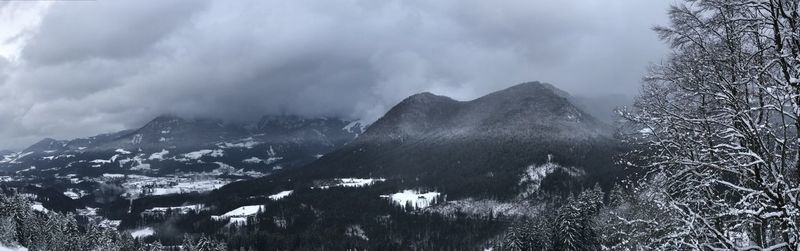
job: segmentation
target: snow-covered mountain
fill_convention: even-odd
[[[276,116],[265,116],[257,122],[248,124],[229,123],[212,119],[187,119],[175,116],[165,115],[156,118],[137,129],[70,140],[44,139],[17,153],[7,152],[0,159],[0,171],[21,172],[45,172],[64,175],[71,174],[91,174],[98,175],[104,172],[125,173],[149,173],[166,174],[178,171],[202,172],[230,166],[261,175],[307,163],[351,141],[363,131],[363,127],[354,127],[351,121],[333,118],[306,118],[288,115]]]
[[[45,139],[20,152],[5,152],[0,159],[0,180],[33,198],[43,209],[75,213],[91,221],[136,233],[147,230],[156,235],[163,234],[164,218],[180,219],[188,233],[210,226],[218,231],[254,224],[259,234],[296,238],[298,232],[285,232],[288,227],[312,234],[339,233],[352,240],[386,243],[396,236],[379,239],[380,233],[415,228],[421,222],[439,227],[442,233],[462,233],[464,224],[475,224],[469,229],[482,229],[479,234],[482,241],[497,233],[504,220],[541,214],[545,209],[543,202],[563,199],[598,182],[607,187],[622,173],[612,161],[622,146],[612,138],[612,128],[583,110],[569,94],[547,84],[534,82],[521,84],[469,101],[460,101],[429,93],[416,94],[405,99],[368,127],[363,122],[329,118],[305,118],[297,116],[266,116],[252,123],[241,124],[209,119],[189,119],[173,116],[161,116],[136,129],[72,140]]]
[[[457,101],[450,98],[429,93],[420,93],[407,98],[392,108],[354,141],[303,167],[295,169],[284,176],[264,178],[276,182],[283,178],[296,182],[331,179],[338,177],[378,177],[393,181],[401,181],[407,188],[422,187],[434,188],[452,198],[482,196],[497,198],[514,198],[535,194],[531,187],[535,184],[535,189],[568,193],[595,182],[608,183],[617,171],[611,157],[619,150],[616,141],[612,139],[613,129],[573,104],[566,93],[548,84],[531,82],[521,84],[469,101]],[[524,180],[540,166],[546,166],[534,182]],[[242,189],[247,185],[235,185]]]

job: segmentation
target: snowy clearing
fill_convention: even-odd
[[[33,202],[35,203],[31,205],[31,208],[36,211],[43,212],[48,212],[49,210],[42,205],[42,204],[38,202]]]
[[[201,158],[204,156],[216,157],[220,157],[224,156],[224,151],[222,150],[209,150],[205,149],[207,150],[201,150],[188,153],[184,154],[185,157],[191,159],[196,160]]]
[[[289,190],[285,191],[282,191],[273,195],[271,195],[270,194],[269,199],[274,200],[279,200],[284,198],[292,194],[293,192],[293,190]]]
[[[147,227],[145,228],[136,230],[131,232],[131,236],[134,238],[142,238],[146,237],[151,236],[155,233],[153,229],[151,227]]]
[[[9,247],[1,245],[0,246],[0,251],[28,251],[28,249],[24,247],[18,247],[20,246],[14,247]]]
[[[150,160],[156,160],[163,161],[165,156],[170,153],[169,152],[168,150],[162,149],[162,151],[155,153],[151,154],[148,158]]]
[[[265,207],[262,205],[251,205],[249,206],[243,206],[230,211],[220,216],[210,216],[215,220],[220,220],[232,217],[244,217],[251,216],[256,214],[260,211],[264,211]]]
[[[400,206],[405,209],[407,206],[411,206],[411,209],[422,209],[430,206],[436,203],[438,198],[441,194],[438,192],[433,192],[421,193],[415,190],[405,190],[398,193],[387,195],[382,195],[379,197],[390,199],[393,203]]]

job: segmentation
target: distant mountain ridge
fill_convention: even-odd
[[[39,170],[45,169],[66,172],[65,167],[75,172],[84,171],[82,167],[93,168],[92,173],[101,173],[104,166],[135,167],[131,163],[148,163],[152,168],[163,167],[170,170],[193,163],[202,164],[211,160],[232,165],[250,167],[257,170],[259,166],[270,166],[266,169],[261,168],[261,172],[267,172],[274,168],[285,168],[309,162],[326,153],[353,140],[356,136],[363,132],[363,126],[352,121],[335,118],[307,118],[291,115],[263,116],[259,121],[251,123],[230,123],[214,119],[187,119],[172,115],[163,115],[155,118],[138,129],[129,130],[70,140],[58,140],[46,138],[17,153],[8,152],[0,156],[0,170],[16,171],[34,166]],[[197,151],[204,154],[214,150],[213,156],[201,155],[198,160],[182,156]]]
[[[284,176],[262,178],[271,183],[280,183],[282,179],[296,181],[329,179],[339,177],[377,177],[402,181],[406,186],[434,188],[455,198],[466,196],[487,196],[495,198],[512,198],[525,191],[521,180],[530,169],[551,161],[563,166],[576,167],[569,171],[582,177],[555,176],[550,179],[568,179],[562,182],[542,182],[543,189],[563,190],[568,193],[570,189],[596,182],[607,184],[617,171],[612,158],[620,148],[613,138],[612,127],[588,114],[570,101],[567,94],[551,85],[538,82],[530,82],[513,86],[470,101],[460,101],[426,92],[410,96],[392,108],[352,142],[305,166],[295,169]],[[245,190],[254,191],[253,187],[268,187],[261,185],[233,185]]]
[[[584,112],[567,100],[565,93],[548,84],[530,82],[521,84],[469,101],[456,101],[447,97],[426,93],[416,94],[402,101],[374,123],[359,141],[386,139],[393,139],[399,137],[413,137],[430,134],[435,134],[440,137],[510,137],[516,138],[538,136],[534,130],[545,130],[540,133],[563,133],[562,137],[587,137],[609,135],[610,127]]]

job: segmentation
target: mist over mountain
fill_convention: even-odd
[[[379,221],[363,221],[364,217],[415,218],[418,213],[431,214],[424,222],[454,216],[458,222],[485,229],[468,234],[473,240],[462,244],[469,246],[484,245],[486,238],[499,233],[504,225],[500,219],[491,219],[495,211],[512,219],[541,214],[541,205],[579,193],[595,185],[608,189],[627,172],[614,162],[614,157],[626,148],[614,136],[614,128],[577,104],[582,100],[550,84],[539,82],[525,82],[465,102],[427,92],[412,95],[399,102],[373,123],[326,117],[307,117],[296,115],[265,116],[249,122],[238,122],[207,118],[188,118],[172,115],[161,115],[137,128],[71,140],[43,139],[19,152],[6,152],[0,160],[0,172],[12,176],[10,185],[40,199],[43,207],[64,212],[73,212],[90,221],[111,221],[117,229],[155,228],[159,238],[174,238],[175,225],[160,217],[168,216],[185,222],[180,231],[199,231],[198,226],[228,224],[208,229],[231,229],[252,224],[262,225],[287,217],[323,225],[312,228],[301,222],[285,223],[298,231],[327,232],[357,226],[406,232],[400,237],[383,236],[370,232],[375,238],[401,238],[418,242],[415,227],[389,226]],[[272,245],[290,245],[282,238],[321,238],[336,245],[345,245],[352,236],[340,242],[331,237],[308,237],[295,233],[287,233],[279,227],[262,229],[255,232],[277,236]],[[438,226],[435,231],[460,232],[455,221]],[[364,210],[348,210],[350,205],[360,205]],[[382,242],[370,242],[359,244],[374,247]],[[438,241],[427,244],[437,248],[441,245]],[[43,186],[28,186],[32,182]]]
[[[229,250],[657,250],[799,249],[798,167],[796,98],[800,37],[796,26],[800,5],[790,1],[704,0],[700,1],[582,0],[561,1],[403,0],[398,1],[330,0],[0,1],[0,159],[0,250],[220,251]]]
[[[246,123],[236,123],[213,119],[187,119],[171,115],[161,115],[139,128],[84,138],[66,140],[44,139],[19,152],[5,152],[0,162],[0,168],[4,171],[23,172],[40,175],[73,175],[77,174],[95,176],[107,173],[146,174],[170,175],[176,172],[212,172],[217,174],[238,175],[248,177],[259,177],[273,172],[307,163],[330,151],[351,141],[363,131],[363,125],[357,121],[349,121],[333,118],[306,118],[292,115],[266,116],[257,121]]]
[[[653,3],[628,0],[615,4],[584,0],[566,2],[521,2],[487,3],[483,1],[401,2],[370,3],[339,1],[322,3],[304,0],[291,2],[250,0],[233,3],[179,0],[168,3],[124,2],[42,2],[18,1],[0,6],[0,13],[6,13],[0,38],[0,117],[6,118],[0,126],[0,148],[19,150],[43,138],[68,139],[135,128],[162,114],[174,114],[187,118],[217,118],[242,121],[255,119],[262,114],[292,114],[309,117],[326,116],[354,119],[375,120],[402,99],[415,93],[429,91],[462,100],[473,99],[491,91],[533,79],[550,82],[576,95],[593,94],[634,93],[647,64],[659,60],[665,49],[650,31],[652,25],[664,19],[663,12],[666,2]],[[568,13],[580,13],[581,19],[571,18]]]
[[[470,101],[457,101],[450,98],[429,93],[414,94],[397,104],[353,141],[302,168],[295,169],[284,175],[273,176],[231,186],[249,196],[270,188],[262,182],[284,183],[288,180],[298,183],[342,177],[377,177],[395,180],[404,180],[407,186],[433,187],[453,198],[477,196],[500,198],[514,198],[525,188],[517,185],[526,168],[550,162],[577,168],[586,174],[568,181],[578,187],[599,182],[607,186],[623,171],[615,167],[612,156],[622,149],[612,137],[613,131],[610,126],[578,108],[566,97],[564,92],[544,83],[530,82],[513,86]],[[230,191],[223,188],[220,193],[230,197]],[[558,189],[561,194],[574,188]]]

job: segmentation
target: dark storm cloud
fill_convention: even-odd
[[[40,27],[39,33],[27,45],[23,51],[23,56],[26,61],[33,64],[63,64],[90,59],[120,60],[131,57],[138,57],[146,53],[154,44],[170,34],[180,25],[186,24],[190,20],[191,16],[203,7],[205,1],[172,0],[147,3],[136,1],[107,1],[63,3],[51,8]]]
[[[667,4],[636,0],[516,1],[445,0],[441,1],[323,1],[297,0],[293,1],[136,1],[56,2],[49,7],[35,33],[27,39],[19,58],[4,66],[0,60],[0,116],[10,119],[0,122],[0,147],[20,147],[42,137],[69,138],[134,127],[159,114],[174,113],[186,116],[207,116],[234,119],[251,119],[262,114],[293,113],[310,116],[335,116],[374,119],[404,97],[425,90],[467,100],[523,81],[542,80],[577,94],[634,93],[648,62],[659,60],[665,49],[649,28],[663,22]]]

